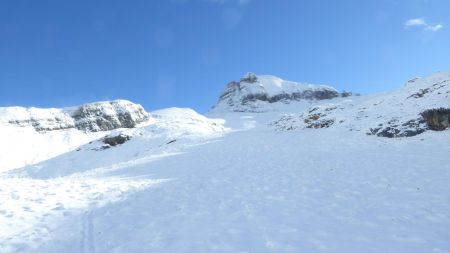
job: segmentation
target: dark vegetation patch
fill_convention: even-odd
[[[421,113],[421,115],[426,122],[427,125],[429,129],[437,131],[442,131],[449,128],[450,126],[450,109],[448,108],[438,108],[434,109],[430,109],[425,111]]]

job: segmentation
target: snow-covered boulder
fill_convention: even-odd
[[[229,83],[221,95],[217,104],[213,109],[216,111],[237,111],[258,112],[267,110],[267,104],[278,103],[289,103],[293,101],[312,100],[321,100],[334,98],[340,95],[337,90],[329,86],[287,81],[277,77],[268,75],[256,75],[252,73],[248,73],[238,81],[233,81]]]

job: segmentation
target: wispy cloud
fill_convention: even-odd
[[[405,27],[416,26],[426,26],[427,24],[424,18],[415,18],[417,19],[412,19],[408,20],[404,23]]]
[[[414,19],[410,19],[404,22],[404,26],[405,28],[416,27],[423,27],[424,30],[436,32],[440,30],[445,27],[441,24],[430,24],[424,19],[426,18],[416,18]]]
[[[426,29],[427,30],[433,31],[435,32],[441,30],[444,26],[442,24],[438,24],[438,25],[431,26],[427,26]]]

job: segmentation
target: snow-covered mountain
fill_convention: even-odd
[[[330,99],[340,96],[337,90],[329,86],[287,81],[277,77],[268,75],[264,75],[258,76],[252,73],[248,73],[237,82],[235,81],[230,82],[220,96],[218,103],[214,106],[213,111],[220,111],[249,112],[263,112],[271,109],[273,104],[286,103],[301,101],[321,100]],[[350,93],[343,93],[344,96],[350,95]]]
[[[112,130],[122,128],[132,128],[142,123],[147,122],[150,118],[148,114],[141,106],[125,100],[116,100],[86,104],[78,107],[58,109],[54,108],[47,109],[37,108],[11,107],[0,108],[0,138],[3,142],[0,146],[0,172],[6,170],[20,167],[42,161],[75,149],[82,145],[106,135]]]
[[[271,76],[246,75],[241,81],[229,84],[213,109],[205,117],[189,109],[173,108],[147,113],[140,106],[124,101],[126,109],[117,109],[112,101],[82,106],[86,111],[75,108],[45,110],[17,108],[2,108],[0,132],[7,141],[0,144],[2,152],[11,152],[0,160],[10,159],[8,165],[24,163],[20,155],[37,154],[55,145],[61,145],[59,156],[26,162],[29,166],[0,173],[0,252],[133,252],[450,252],[450,183],[450,70],[411,80],[394,91],[383,94],[352,96],[329,87],[290,82]],[[78,143],[71,140],[84,136]]]
[[[320,128],[337,127],[347,129],[351,131],[359,131],[366,134],[392,138],[397,137],[408,137],[418,135],[428,130],[441,130],[449,128],[450,102],[450,72],[443,72],[424,78],[414,78],[395,91],[383,94],[332,100],[326,103],[312,105],[306,110],[287,113],[271,124],[278,130],[289,130],[309,128]]]

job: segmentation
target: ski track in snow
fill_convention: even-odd
[[[54,236],[54,225],[67,219],[75,219],[86,209],[86,227],[83,221],[85,249],[93,249],[91,241],[92,234],[89,232],[92,226],[90,208],[107,204],[121,199],[129,192],[155,185],[164,180],[113,178],[105,178],[99,179],[86,177],[78,179],[70,178],[61,178],[45,180],[22,178],[10,178],[3,176],[0,180],[0,248],[2,253],[33,251],[35,246],[44,242]]]
[[[86,253],[94,253],[95,249],[93,243],[94,238],[93,229],[92,216],[92,212],[93,211],[89,210],[84,212],[82,223],[83,223],[82,234],[82,238],[83,252]]]
[[[131,160],[113,168],[103,168],[51,179],[11,178],[4,176],[1,180],[2,203],[10,203],[8,208],[1,207],[2,224],[7,226],[0,238],[2,252],[186,252],[449,252],[450,248],[450,175],[449,164],[450,150],[446,144],[450,138],[448,132],[426,134],[415,138],[393,140],[354,134],[350,132],[327,129],[320,131],[312,130],[305,136],[298,132],[278,133],[266,127],[247,129],[248,125],[261,126],[256,118],[246,115],[241,118],[243,128],[217,140],[189,145],[171,146],[174,154],[153,159],[138,158],[136,163]],[[7,230],[22,227],[15,234]]]

